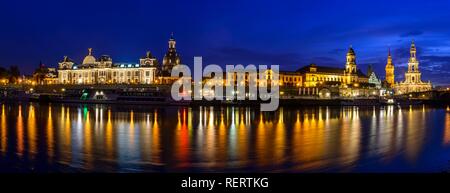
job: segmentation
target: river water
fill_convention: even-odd
[[[17,103],[19,104],[0,104],[0,172],[437,172],[450,171],[450,115],[445,108],[433,108],[425,106],[389,107],[284,107],[275,112],[261,112],[249,107],[165,107],[104,105]]]

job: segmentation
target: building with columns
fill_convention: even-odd
[[[413,41],[410,48],[410,57],[408,63],[408,69],[406,73],[405,74],[405,80],[396,84],[394,89],[396,94],[404,94],[416,92],[421,92],[428,91],[432,90],[432,85],[430,81],[424,83],[421,79],[421,73],[419,69],[419,61],[417,58],[416,54],[417,52],[416,47],[414,41]]]
[[[346,57],[346,61],[345,68],[328,67],[324,66],[319,66],[312,64],[301,68],[296,71],[302,75],[302,86],[307,87],[315,87],[326,84],[345,84],[364,83],[368,83],[368,78],[361,70],[357,68],[356,59],[356,55],[354,50],[351,46],[347,53]]]
[[[157,74],[158,61],[149,52],[139,60],[139,63],[113,63],[112,58],[106,55],[102,55],[98,59],[93,56],[92,48],[88,48],[88,54],[81,64],[77,64],[72,60],[66,56],[64,58],[59,64],[58,69],[58,80],[59,84],[150,84],[155,82]]]

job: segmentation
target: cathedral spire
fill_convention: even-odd
[[[419,61],[416,56],[417,49],[414,40],[412,40],[410,48],[410,53],[411,55],[408,62],[408,69],[404,76],[405,80],[399,83],[395,88],[398,93],[403,94],[415,92],[421,92],[428,91],[432,90],[432,86],[430,82],[426,83],[421,81],[421,73],[419,69]]]
[[[168,43],[169,43],[169,49],[175,49],[176,43],[175,38],[174,40],[174,35],[172,34],[174,34],[172,31],[171,36]]]
[[[352,45],[350,44],[348,53],[353,53],[354,55],[354,51]]]
[[[168,50],[163,59],[162,70],[162,74],[170,76],[171,71],[173,67],[179,64],[180,64],[180,57],[176,50],[176,41],[174,38],[174,34],[172,31],[171,36],[168,42]]]
[[[372,64],[369,64],[368,67],[367,76],[370,76],[371,75],[373,71],[373,67]]]
[[[392,63],[392,59],[391,50],[389,46],[388,51],[388,56],[387,61],[387,65],[394,65]]]
[[[385,67],[386,83],[387,81],[388,87],[392,88],[395,84],[395,80],[394,67],[392,62],[392,58],[391,51],[390,47],[388,47],[388,54],[387,63]]]
[[[414,40],[412,40],[411,46],[410,50],[411,58],[416,58],[416,48]]]

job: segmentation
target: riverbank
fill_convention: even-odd
[[[249,100],[241,101],[209,101],[205,100],[179,101],[168,99],[159,98],[159,100],[85,100],[70,98],[71,99],[66,98],[66,99],[56,95],[52,96],[44,95],[40,97],[24,97],[3,99],[1,102],[9,103],[24,102],[47,103],[72,104],[101,104],[124,105],[140,105],[163,106],[193,106],[191,107],[200,106],[239,106],[258,107],[263,103],[268,103],[268,101],[263,101],[259,100],[253,101]],[[425,100],[421,99],[397,99],[392,103],[387,103],[387,100],[383,99],[377,99],[373,98],[367,99],[362,98],[358,99],[338,99],[340,98],[332,99],[297,98],[293,99],[279,99],[279,106],[284,107],[318,106],[382,106],[393,105],[398,106],[421,105],[426,105],[440,107],[446,107],[450,105],[449,100],[435,99],[429,99]]]
[[[77,85],[73,85],[69,87],[61,87],[64,85],[44,85],[33,88],[11,88],[4,90],[3,94],[0,98],[1,101],[8,102],[27,101],[41,103],[64,103],[87,104],[107,104],[130,105],[180,106],[259,106],[263,103],[268,103],[268,101],[255,100],[233,101],[220,101],[216,100],[210,101],[206,100],[174,101],[170,95],[170,86],[166,85],[148,85],[144,86],[138,85],[120,85],[112,87],[109,85],[98,85],[89,87]],[[342,97],[322,98],[318,96],[303,96],[283,95],[279,100],[279,106],[372,106],[395,105],[405,106],[410,105],[421,105],[446,106],[450,105],[450,92],[444,92],[434,91],[426,95],[418,94],[403,95],[388,97],[362,97],[350,98]]]

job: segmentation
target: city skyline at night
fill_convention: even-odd
[[[0,1],[0,175],[4,176],[2,183],[18,191],[23,187],[64,192],[67,187],[72,191],[106,191],[197,192],[299,192],[311,189],[315,192],[345,190],[382,192],[396,187],[404,191],[422,186],[427,190],[448,183],[430,177],[449,175],[450,166],[450,0],[380,0],[376,1],[302,0],[194,0],[134,0],[122,1],[100,0],[32,0]]]
[[[85,48],[92,47],[99,56],[105,54],[111,55],[115,61],[126,62],[133,62],[149,49],[158,60],[162,60],[170,33],[174,32],[178,42],[177,46],[184,64],[193,65],[193,56],[203,56],[204,64],[267,64],[279,64],[282,70],[295,70],[311,63],[327,66],[340,67],[345,63],[345,54],[350,44],[356,50],[358,67],[365,72],[370,63],[379,77],[383,77],[389,47],[395,67],[396,82],[404,79],[403,75],[407,70],[410,40],[416,41],[423,80],[431,80],[434,85],[448,85],[450,81],[449,43],[444,36],[450,31],[447,27],[449,22],[441,19],[449,16],[445,9],[450,3],[443,1],[430,3],[417,1],[380,3],[374,3],[351,1],[344,3],[338,1],[316,2],[288,2],[281,4],[270,2],[262,2],[256,7],[250,2],[235,1],[214,3],[206,2],[190,3],[179,1],[159,2],[134,1],[125,3],[100,1],[90,2],[80,1],[68,3],[54,1],[32,2],[24,5],[13,2],[3,2],[0,10],[1,24],[8,27],[0,31],[0,66],[18,65],[23,74],[31,74],[41,61],[49,67],[56,67],[63,56],[68,55],[76,61],[81,61],[85,54]],[[15,12],[19,7],[23,12]]]

